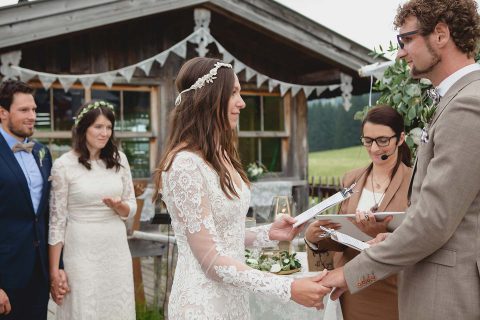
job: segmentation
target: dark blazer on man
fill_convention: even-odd
[[[47,303],[48,301],[48,256],[47,252],[48,242],[48,201],[50,189],[49,177],[52,164],[51,156],[47,148],[39,143],[35,143],[32,153],[40,170],[43,180],[42,196],[36,214],[35,214],[26,178],[12,151],[0,133],[0,289],[7,292],[25,288],[34,276],[42,276],[47,288]]]

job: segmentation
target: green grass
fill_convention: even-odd
[[[353,169],[365,166],[371,161],[363,146],[356,146],[342,149],[314,152],[309,153],[308,168],[309,181],[311,176],[320,177],[318,176],[327,177],[342,177],[347,172]]]

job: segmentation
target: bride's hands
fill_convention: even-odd
[[[324,308],[323,299],[326,294],[330,293],[332,289],[323,286],[319,283],[328,273],[325,268],[321,273],[315,276],[298,279],[296,279],[292,282],[291,289],[291,299],[296,302],[307,307],[314,307],[318,310]]]
[[[293,225],[295,223],[295,219],[292,217],[287,215],[283,215],[282,217],[272,223],[269,232],[269,236],[270,240],[285,241],[290,241],[304,228],[302,227],[294,228]]]

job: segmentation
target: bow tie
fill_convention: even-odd
[[[432,89],[427,90],[427,94],[432,100],[434,104],[438,104],[441,98],[441,96],[437,89],[436,88],[432,88]]]
[[[26,143],[19,143],[15,144],[12,148],[12,150],[15,154],[15,152],[24,151],[30,153],[32,153],[32,150],[35,143],[33,142],[28,142]]]

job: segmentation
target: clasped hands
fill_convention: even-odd
[[[57,305],[61,305],[65,296],[70,290],[68,283],[67,275],[64,270],[60,269],[50,275],[50,292],[53,299]]]

